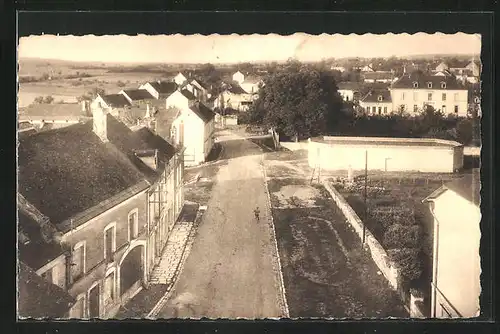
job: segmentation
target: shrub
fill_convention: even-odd
[[[39,104],[45,103],[44,102],[44,97],[42,96],[38,96],[34,99],[34,103]]]
[[[388,252],[389,257],[395,262],[398,268],[403,279],[410,281],[417,279],[421,276],[422,272],[422,264],[420,258],[420,249],[416,248],[401,248],[399,249],[390,249]]]
[[[124,87],[125,85],[125,83],[119,80],[117,83],[117,86],[120,87]]]
[[[386,247],[390,249],[411,248],[417,248],[421,246],[422,240],[422,233],[420,225],[406,226],[397,223],[388,227],[383,237],[383,243]]]
[[[51,104],[54,100],[54,98],[53,97],[49,95],[50,96],[46,96],[43,101],[43,103],[47,104]]]

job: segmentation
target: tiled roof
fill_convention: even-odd
[[[481,184],[479,172],[475,170],[474,172],[463,177],[452,181],[444,185],[444,187],[454,192],[467,200],[472,203],[478,206],[480,202],[480,188]]]
[[[66,120],[73,119],[77,120],[81,117],[84,116],[81,105],[77,103],[57,103],[53,104],[36,104],[28,106],[29,107],[19,109],[19,113],[18,114],[19,120],[39,120],[43,119],[60,120]]]
[[[110,94],[106,95],[100,96],[109,107],[122,108],[120,107],[130,106],[129,102],[124,95],[120,94]]]
[[[124,93],[133,101],[137,101],[150,99],[154,99],[154,97],[145,89],[133,89],[129,90],[123,90],[123,94]]]
[[[378,72],[367,72],[363,74],[363,75],[365,79],[374,80],[389,80],[393,78],[393,74],[390,72],[384,72],[380,71]]]
[[[196,99],[195,95],[188,90],[184,89],[185,90],[181,90],[181,92],[184,96],[190,100],[196,100]]]
[[[69,294],[59,287],[53,284],[48,282],[44,279],[36,274],[29,266],[20,261],[18,276],[18,316],[28,318],[62,318],[67,314],[70,308],[74,305],[75,301]]]
[[[60,245],[53,242],[47,242],[43,239],[40,226],[36,221],[21,210],[18,210],[18,230],[20,235],[22,234],[25,240],[19,240],[18,249],[19,260],[24,262],[31,267],[37,270],[58,257],[63,254],[63,250]]]
[[[202,88],[206,90],[207,89],[209,88],[207,84],[201,80],[199,79],[194,79],[192,80],[191,81],[191,82],[196,81]]]
[[[372,90],[360,100],[363,102],[371,102],[376,103],[374,102],[387,103],[391,103],[392,99],[391,100],[391,95],[389,90]],[[381,99],[381,100],[378,99],[382,98]]]
[[[452,77],[434,76],[421,73],[417,73],[407,74],[404,75],[393,84],[391,88],[417,89],[428,89],[428,82],[432,83],[432,89],[467,89],[459,83],[456,79]],[[441,82],[444,82],[446,84],[446,88],[441,88]],[[418,84],[417,88],[414,88],[414,81]]]
[[[360,90],[361,86],[361,84],[357,82],[341,82],[337,84],[339,90]]]
[[[144,177],[126,157],[116,153],[112,143],[103,143],[92,131],[92,121],[85,123],[39,133],[20,139],[19,152],[19,190],[21,194],[44,214],[48,216],[55,225],[88,208],[96,205],[102,201],[140,182]],[[112,133],[107,134],[112,137]]]
[[[171,81],[161,81],[159,82],[149,82],[150,85],[160,94],[168,94],[168,95],[172,93],[177,89],[177,85],[175,82]]]
[[[227,88],[227,89],[230,93],[238,95],[241,94],[247,94],[247,93],[239,84],[235,83],[231,83]]]
[[[201,102],[194,105],[190,108],[196,115],[202,119],[205,123],[210,121],[211,120],[215,117],[215,113],[209,108],[202,103]]]

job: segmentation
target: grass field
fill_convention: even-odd
[[[288,304],[291,317],[330,317],[335,318],[392,317],[407,317],[408,315],[396,293],[391,288],[372,260],[369,253],[364,250],[358,237],[331,199],[328,193],[321,185],[310,185],[310,177],[307,172],[300,171],[297,164],[304,161],[304,155],[287,152],[266,153],[265,167],[269,178],[267,181],[271,199],[272,210],[282,265]]]

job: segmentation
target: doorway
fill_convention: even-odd
[[[100,297],[99,290],[99,284],[98,284],[94,286],[94,287],[90,289],[88,298],[88,302],[89,318],[99,318],[100,316],[100,308],[99,301]]]

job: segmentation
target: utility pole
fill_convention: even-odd
[[[364,193],[364,213],[363,232],[362,239],[363,245],[365,242],[366,229],[367,215],[367,164],[368,152],[366,149],[365,154],[365,174]]]

